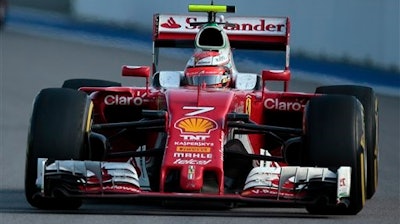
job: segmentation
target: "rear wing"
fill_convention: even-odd
[[[224,26],[229,39],[231,47],[237,49],[252,49],[271,50],[286,51],[289,44],[290,28],[289,18],[285,17],[230,17],[225,19],[231,26]],[[155,47],[191,48],[194,48],[194,40],[200,26],[191,25],[191,23],[203,22],[208,20],[206,16],[186,15],[164,15],[156,14],[154,15],[153,34],[153,40]]]
[[[290,22],[288,17],[244,17],[235,16],[228,17],[223,21],[218,17],[215,22],[226,22],[230,25],[225,25],[224,29],[228,36],[231,48],[236,49],[270,50],[277,51],[286,51],[286,68],[289,68],[289,52]],[[155,14],[153,19],[153,53],[154,57],[153,64],[153,72],[156,71],[158,52],[158,48],[194,48],[195,37],[201,26],[195,24],[207,21],[207,16],[195,15]]]

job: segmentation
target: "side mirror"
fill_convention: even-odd
[[[263,81],[289,81],[291,77],[291,73],[290,70],[263,70],[262,73],[262,77]]]
[[[150,67],[148,66],[132,66],[124,65],[122,68],[122,76],[123,76],[142,77],[148,79],[150,76]]]
[[[257,74],[249,73],[238,73],[236,77],[235,84],[235,88],[241,90],[253,90],[256,88],[258,79],[257,76]]]
[[[184,76],[182,71],[160,71],[159,74],[159,82],[161,87],[168,88],[177,88],[181,86],[181,82]]]
[[[262,73],[263,86],[263,90],[264,92],[265,82],[268,81],[282,81],[284,82],[284,86],[283,88],[285,92],[288,91],[288,84],[291,78],[291,73],[289,69],[284,69],[286,70],[263,70]]]

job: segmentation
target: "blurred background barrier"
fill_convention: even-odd
[[[297,1],[289,0],[269,1],[265,0],[239,1],[216,0],[215,4],[226,4],[237,5],[237,15],[246,16],[268,15],[275,16],[290,16],[292,25],[291,48],[293,54],[326,61],[342,62],[383,69],[389,71],[400,73],[400,28],[399,21],[400,1],[396,0],[323,0],[305,0]],[[150,32],[152,27],[152,14],[157,13],[167,13],[180,14],[187,13],[187,4],[192,3],[200,3],[209,4],[209,0],[173,0],[169,1],[153,0],[61,0],[11,0],[10,5],[26,7],[67,14],[79,20],[118,24],[122,26],[131,26],[136,29]]]

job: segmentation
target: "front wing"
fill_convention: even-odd
[[[51,161],[45,158],[38,158],[38,164],[36,184],[40,190],[40,197],[59,197],[98,198],[124,198],[130,200],[145,198],[147,199],[192,200],[230,202],[253,204],[288,203],[293,204],[313,204],[323,197],[334,199],[330,204],[335,205],[346,204],[350,196],[351,176],[351,167],[340,167],[334,172],[327,168],[290,166],[282,167],[255,167],[248,175],[245,186],[241,192],[229,193],[221,192],[217,193],[153,192],[146,186],[141,187],[141,181],[136,169],[131,161],[125,162],[78,161],[70,160],[61,160]]]

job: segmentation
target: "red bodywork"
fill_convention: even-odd
[[[144,119],[140,115],[143,110],[165,111],[165,130],[149,131],[135,131],[126,136],[122,136],[110,142],[113,153],[128,151],[135,151],[144,145],[148,151],[161,147],[163,153],[159,172],[159,185],[151,192],[155,194],[177,191],[169,189],[169,180],[174,173],[180,177],[175,181],[179,182],[178,192],[201,192],[210,175],[216,180],[217,189],[212,192],[226,197],[224,155],[225,145],[237,136],[236,129],[229,127],[228,115],[233,114],[245,114],[253,124],[296,129],[302,129],[302,115],[306,102],[315,94],[293,93],[287,92],[290,78],[289,57],[290,20],[285,17],[233,17],[226,20],[232,25],[224,27],[222,32],[226,32],[230,47],[237,49],[273,50],[285,52],[286,62],[283,71],[266,70],[257,75],[259,86],[252,89],[237,89],[234,75],[231,88],[208,88],[204,86],[189,86],[181,85],[177,88],[163,88],[150,82],[159,79],[158,62],[158,53],[160,48],[193,48],[196,37],[201,27],[190,23],[207,20],[208,18],[199,16],[165,15],[156,14],[154,18],[153,33],[153,65],[151,74],[148,66],[123,66],[122,75],[146,78],[146,87],[118,87],[96,88],[84,87],[80,89],[90,94],[94,105],[95,124],[105,124],[115,122],[129,122]],[[273,144],[261,131],[248,134],[244,134],[240,140],[248,154],[260,155],[260,149],[266,149],[274,156],[282,158],[282,145]],[[282,92],[273,92],[268,90],[264,84],[269,81],[280,81],[284,83]],[[277,197],[276,192],[246,191],[242,193],[247,196],[253,195]],[[99,131],[108,138],[119,133],[114,130]],[[150,158],[145,161],[148,166],[154,165],[154,159]],[[128,160],[129,156],[111,160],[124,161]],[[253,159],[254,167],[260,161]],[[282,197],[289,197],[287,193],[282,192]],[[282,161],[279,165],[286,165]],[[164,134],[165,138],[159,138]],[[294,197],[292,192],[290,198]]]
[[[164,185],[170,171],[180,171],[180,188],[185,192],[200,192],[203,186],[204,173],[209,171],[215,174],[219,183],[218,194],[224,195],[224,172],[223,157],[224,145],[229,138],[230,131],[226,123],[226,115],[233,112],[249,114],[251,120],[259,124],[270,125],[283,125],[276,122],[282,120],[284,126],[294,128],[301,128],[303,109],[309,98],[315,96],[313,94],[261,91],[243,91],[232,89],[219,89],[196,87],[184,87],[170,90],[144,87],[112,87],[102,88],[85,87],[80,90],[90,93],[94,106],[95,124],[125,121],[123,116],[116,114],[107,114],[107,108],[115,107],[117,112],[128,107],[138,112],[143,109],[150,110],[167,110],[165,131],[167,135],[160,174],[160,193],[165,192]],[[120,138],[116,141],[111,141],[111,148],[116,152],[127,150],[135,150],[143,144],[142,138],[139,143],[134,135],[127,138]],[[249,135],[251,148],[247,149],[249,153],[260,154],[260,148],[267,148],[268,144],[260,134]],[[153,148],[157,134],[151,133],[147,135],[139,135],[146,138],[146,148]],[[281,156],[281,148],[276,148],[274,156]],[[107,131],[102,133],[111,137],[116,131]],[[119,158],[118,161],[125,161],[130,158]],[[281,116],[278,120],[276,116]]]

